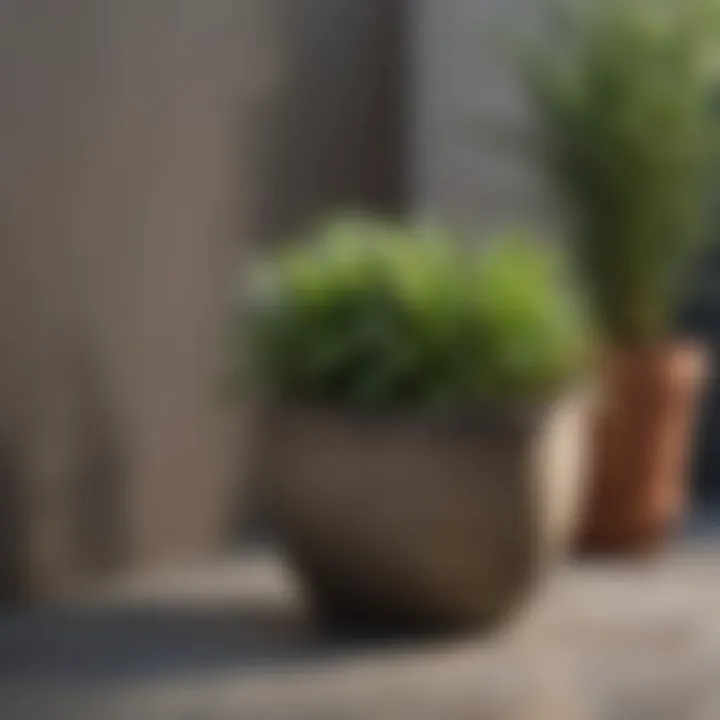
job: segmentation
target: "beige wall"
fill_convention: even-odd
[[[214,394],[223,312],[232,271],[252,246],[337,203],[396,207],[401,200],[398,36],[400,3],[372,0],[1,0],[0,5],[0,318],[0,589],[46,592],[100,569],[188,556],[218,546],[229,534],[242,483],[244,453],[240,419],[227,411]]]

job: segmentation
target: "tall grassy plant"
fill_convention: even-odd
[[[720,31],[718,3],[705,0],[576,0],[561,6],[553,3],[547,42],[535,44],[525,57],[524,76],[538,123],[541,157],[574,218],[580,260],[594,298],[599,319],[611,341],[621,346],[661,343],[671,332],[692,257],[708,237],[709,201],[718,154],[719,126],[713,103],[717,82],[718,38]]]
[[[442,231],[410,228],[371,219],[343,218],[258,267],[247,316],[238,330],[249,342],[252,378],[277,398],[358,407],[467,407],[481,402],[530,398],[552,393],[580,369],[586,348],[587,328],[560,261],[534,239],[515,233],[487,240],[482,250],[459,246]]]

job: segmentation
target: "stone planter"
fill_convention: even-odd
[[[308,407],[277,407],[272,413],[272,441],[267,454],[266,495],[270,516],[292,562],[297,566],[323,616],[353,625],[442,629],[492,625],[505,618],[526,598],[543,572],[560,559],[572,536],[581,495],[587,397],[578,393],[542,407],[447,418],[390,415],[370,417]]]

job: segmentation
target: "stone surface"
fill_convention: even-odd
[[[571,563],[542,590],[536,603],[517,623],[492,637],[436,641],[358,642],[323,636],[311,622],[294,582],[272,551],[248,552],[212,566],[130,578],[117,585],[55,607],[0,616],[0,716],[5,720],[152,720],[156,718],[269,720],[307,718],[312,720],[458,718],[515,720],[717,720],[720,711],[720,538],[689,539],[662,559],[640,562],[595,564]]]

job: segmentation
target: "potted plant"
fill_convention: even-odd
[[[703,347],[676,334],[676,320],[693,259],[708,235],[710,196],[718,146],[718,122],[713,110],[713,92],[716,81],[718,16],[711,4],[700,0],[592,0],[556,7],[545,42],[534,45],[524,72],[536,124],[542,161],[570,212],[576,248],[605,342],[604,399],[595,418],[593,476],[590,503],[580,544],[589,551],[630,552],[656,548],[683,513],[687,484],[687,462],[698,393],[707,368]]]
[[[308,244],[294,245],[259,269],[240,330],[249,345],[251,377],[260,384],[268,411],[265,433],[263,488],[273,526],[324,616],[359,626],[448,628],[497,621],[521,601],[543,568],[560,557],[571,533],[581,490],[583,424],[587,396],[578,390],[587,338],[583,317],[559,264],[536,241],[519,236],[486,243],[480,251],[454,244],[440,232],[412,229],[368,218],[343,218],[324,227]]]

